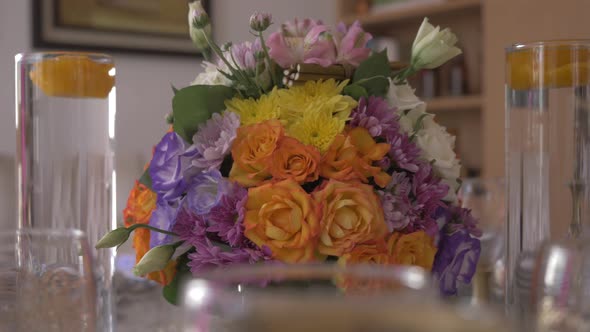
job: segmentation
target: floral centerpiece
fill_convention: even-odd
[[[206,53],[214,54],[218,60],[205,63],[205,69],[189,87],[174,91],[173,110],[167,119],[172,126],[153,150],[153,158],[131,192],[124,213],[124,226],[103,237],[96,247],[114,247],[126,241],[132,232],[137,258],[135,273],[166,285],[164,295],[173,301],[178,280],[184,275],[197,275],[204,269],[242,263],[254,264],[275,261],[290,263],[333,261],[343,265],[362,263],[416,265],[433,272],[444,294],[456,294],[458,282],[471,282],[480,251],[476,222],[469,211],[459,207],[455,193],[459,187],[460,163],[454,152],[454,138],[426,112],[427,105],[415,96],[406,79],[423,68],[436,68],[461,52],[455,45],[456,37],[447,29],[434,28],[425,18],[413,43],[411,64],[405,65],[390,64],[385,52],[373,52],[366,46],[372,37],[357,23],[332,27],[312,19],[294,20],[283,24],[266,39],[264,33],[273,22],[269,14],[254,14],[250,19],[250,28],[257,39],[237,44],[217,45],[210,37],[210,23],[198,0],[189,5],[189,21],[192,40]]]

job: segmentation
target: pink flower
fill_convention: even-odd
[[[329,66],[335,63],[336,55],[336,51],[332,36],[329,32],[329,28],[318,21],[308,19],[302,20],[294,19],[294,21],[285,23],[281,26],[281,30],[270,35],[267,43],[270,57],[282,67],[285,68],[298,63],[307,63],[318,64],[325,67]]]
[[[356,67],[370,55],[370,50],[367,46],[368,41],[372,40],[372,35],[364,31],[358,21],[355,21],[348,29],[344,23],[340,23],[337,27],[337,31],[334,35],[337,51],[337,55],[336,62],[340,64],[346,65],[348,64]]]

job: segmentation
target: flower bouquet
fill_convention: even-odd
[[[213,267],[270,262],[301,263],[332,261],[342,265],[362,263],[416,265],[433,272],[444,294],[456,294],[458,282],[470,283],[480,253],[479,232],[470,211],[460,208],[455,194],[459,186],[460,163],[454,152],[454,138],[426,112],[427,105],[416,97],[407,82],[408,77],[424,68],[435,68],[461,52],[455,45],[456,37],[447,29],[435,28],[424,19],[412,47],[412,59],[408,65],[391,64],[384,52],[372,52],[366,45],[372,37],[357,23],[332,27],[311,19],[295,20],[283,24],[266,39],[264,33],[273,22],[269,14],[254,14],[250,19],[250,28],[256,40],[218,46],[210,37],[210,23],[198,0],[189,4],[189,21],[192,40],[206,54],[214,54],[218,60],[205,63],[205,69],[189,87],[174,91],[173,112],[166,118],[172,126],[153,150],[153,158],[131,192],[124,213],[124,226],[106,235],[96,247],[115,247],[126,241],[132,232],[137,258],[135,273],[164,284],[164,295],[173,303],[179,278]]]

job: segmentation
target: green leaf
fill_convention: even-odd
[[[183,284],[184,280],[186,280],[191,277],[191,273],[188,264],[189,260],[187,255],[195,250],[191,250],[178,257],[177,262],[177,271],[173,280],[167,285],[163,287],[162,293],[164,298],[170,303],[174,305],[178,305],[179,299],[178,297],[179,293],[179,289]]]
[[[152,185],[152,180],[149,171],[149,167],[148,167],[141,176],[138,181],[142,184],[144,185],[151,190],[153,190]]]
[[[220,112],[225,109],[224,102],[234,96],[235,91],[231,88],[225,86],[219,85],[212,86],[208,85],[194,85],[182,89],[177,92],[173,99],[173,115],[174,119],[173,130],[187,142],[192,143],[192,138],[198,129],[198,125],[208,120],[213,113]]]
[[[172,89],[174,94],[176,95],[179,90],[173,85],[171,83],[171,87]]]
[[[381,52],[373,53],[371,56],[361,63],[354,73],[352,82],[355,83],[361,80],[378,76],[390,77],[391,73],[391,69],[387,55],[385,50]]]
[[[368,97],[369,95],[367,91],[363,86],[354,83],[347,86],[343,89],[343,93],[350,96],[355,99],[358,100],[362,97]]]
[[[389,89],[389,79],[384,76],[376,76],[360,80],[354,84],[361,86],[366,90],[368,95],[384,96],[388,93]]]

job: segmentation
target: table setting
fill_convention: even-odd
[[[203,70],[189,86],[172,85],[174,95],[165,119],[168,129],[158,142],[151,142],[152,156],[130,190],[125,208],[116,209],[115,129],[116,119],[116,57],[105,54],[57,51],[15,55],[18,216],[13,228],[0,231],[0,331],[79,331],[83,332],[182,331],[210,332],[223,331],[504,331],[573,332],[590,330],[590,267],[587,225],[590,166],[589,95],[590,41],[566,40],[517,44],[506,47],[506,177],[461,178],[461,160],[455,151],[455,137],[428,112],[428,102],[420,99],[408,81],[423,70],[434,70],[462,53],[457,36],[448,28],[434,25],[425,17],[408,49],[410,62],[390,62],[386,53],[366,47],[373,37],[358,22],[333,26],[308,18],[276,23],[270,13],[256,12],[242,22],[253,38],[249,41],[220,43],[211,36],[212,21],[199,0],[188,2],[188,34],[203,57]]]

